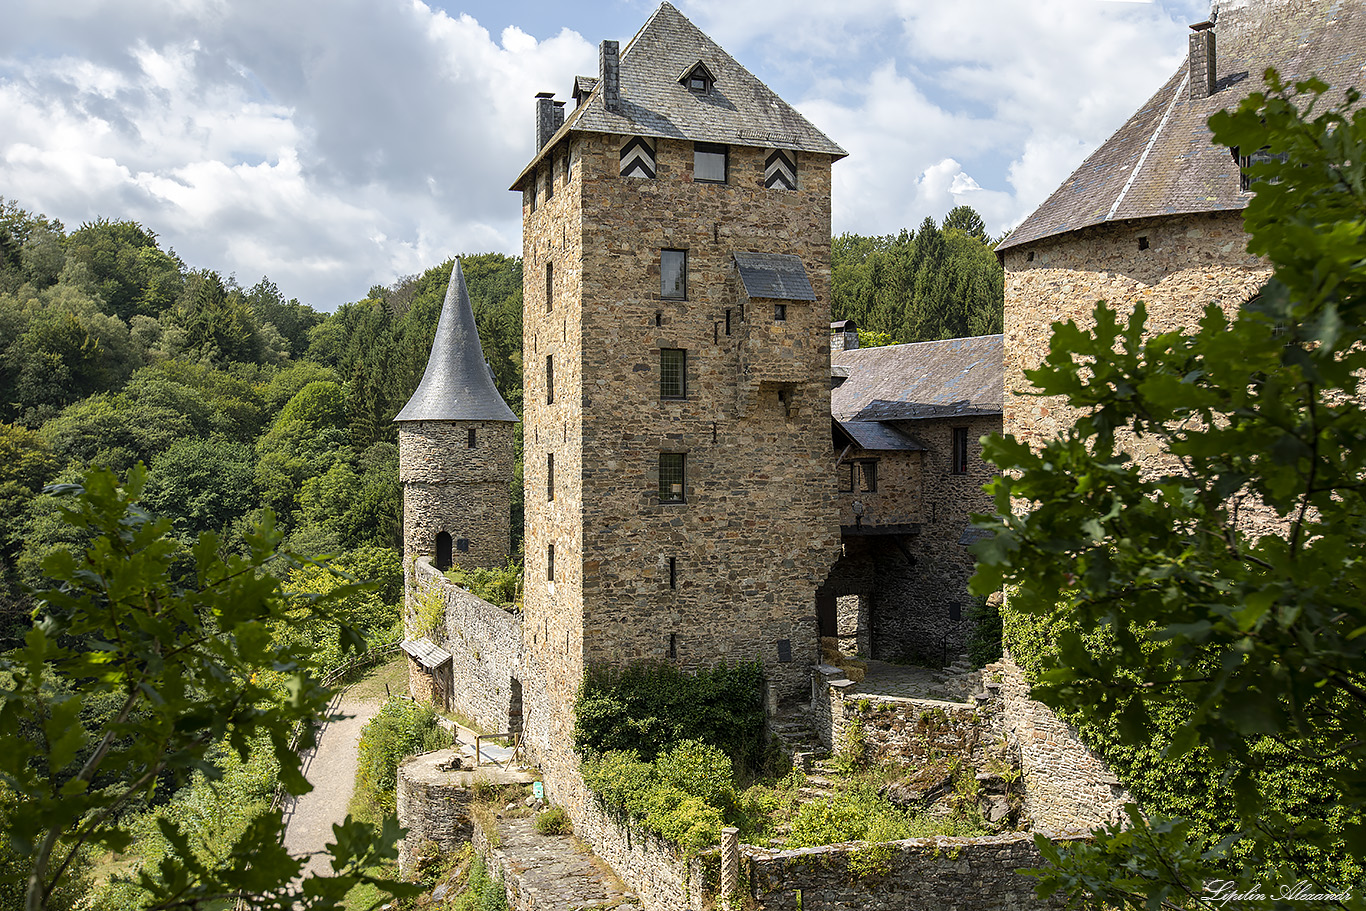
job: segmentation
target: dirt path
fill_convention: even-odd
[[[332,841],[332,825],[344,821],[352,794],[357,768],[357,753],[361,730],[381,705],[382,699],[353,695],[354,689],[335,696],[328,714],[346,716],[327,723],[320,733],[317,748],[303,756],[304,772],[314,789],[284,806],[286,829],[284,845],[292,856],[311,855],[304,869],[305,874],[331,874],[330,857],[325,851],[326,844]]]

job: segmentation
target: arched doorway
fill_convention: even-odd
[[[451,568],[452,562],[452,536],[443,530],[436,535],[436,568],[443,572]]]

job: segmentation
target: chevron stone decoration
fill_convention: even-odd
[[[656,178],[656,168],[655,145],[651,140],[638,136],[632,138],[622,149],[620,155],[620,175],[626,177],[641,177],[651,179]]]
[[[796,190],[796,165],[786,152],[782,150],[773,150],[768,156],[765,163],[764,180],[764,186],[769,189],[778,188],[790,190]]]

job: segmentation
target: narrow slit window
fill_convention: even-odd
[[[725,312],[725,335],[730,336],[732,333],[732,310],[728,308]]]
[[[670,399],[679,399],[686,398],[686,349],[660,349],[660,375],[661,381],[660,392],[661,398]]]
[[[957,474],[966,474],[968,470],[968,427],[953,428],[952,461],[952,473]]]
[[[546,404],[553,404],[554,400],[554,380],[553,355],[546,355]]]
[[[555,477],[554,473],[555,469],[553,452],[547,455],[547,501],[553,501],[555,496]]]
[[[677,589],[677,558],[671,556],[669,559],[669,585],[670,589]]]
[[[554,581],[555,577],[555,546],[553,543],[547,545],[547,581]]]
[[[674,633],[670,633],[669,638],[668,655],[670,659],[677,659],[677,635]]]
[[[686,299],[687,292],[686,274],[687,270],[687,254],[685,250],[665,249],[661,251],[661,287],[660,296],[665,299]]]
[[[545,276],[545,288],[546,310],[548,313],[553,309],[554,291],[554,271],[553,262],[547,262]]]
[[[860,463],[860,474],[861,478],[860,491],[869,493],[877,491],[877,470],[878,464],[877,460],[865,460]]]
[[[473,428],[468,429],[467,442],[467,448],[474,449],[472,448],[477,448],[477,430]]]
[[[686,458],[684,453],[659,453],[659,499],[661,503],[685,503],[685,464]]]

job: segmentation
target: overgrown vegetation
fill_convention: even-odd
[[[1036,683],[1034,694],[1074,722],[1141,799],[1144,811],[1065,852],[1045,844],[1044,888],[1078,902],[1136,907],[1191,906],[1204,899],[1203,884],[1220,879],[1237,891],[1275,896],[1307,885],[1314,894],[1354,893],[1340,904],[1361,907],[1359,885],[1366,862],[1366,565],[1361,559],[1366,527],[1366,411],[1361,407],[1366,348],[1366,116],[1355,89],[1341,103],[1323,110],[1324,84],[1313,79],[1287,87],[1269,70],[1268,88],[1209,120],[1217,143],[1268,154],[1251,168],[1253,196],[1243,215],[1250,253],[1267,257],[1276,271],[1260,296],[1230,313],[1212,302],[1197,327],[1150,334],[1143,305],[1125,315],[1097,302],[1093,328],[1057,322],[1046,362],[1026,375],[1041,394],[1064,396],[1079,417],[1039,451],[1013,438],[993,440],[984,453],[997,464],[995,536],[978,544],[978,592],[1011,586],[1006,632],[1011,651]],[[1141,467],[1127,448],[1159,454]]]
[[[1003,652],[1003,622],[999,608],[989,601],[988,597],[979,595],[974,597],[967,613],[967,619],[971,625],[971,632],[967,645],[969,659],[975,668],[981,668],[1001,659]]]
[[[397,767],[405,757],[450,746],[450,737],[439,725],[432,707],[404,698],[396,697],[387,700],[362,730],[358,751],[357,772],[351,809],[357,818],[371,822],[379,822],[396,814]]]
[[[446,578],[483,600],[493,604],[518,610],[522,608],[523,590],[523,568],[519,561],[510,557],[505,567],[496,569],[480,568],[465,569],[457,565],[445,572]]]

